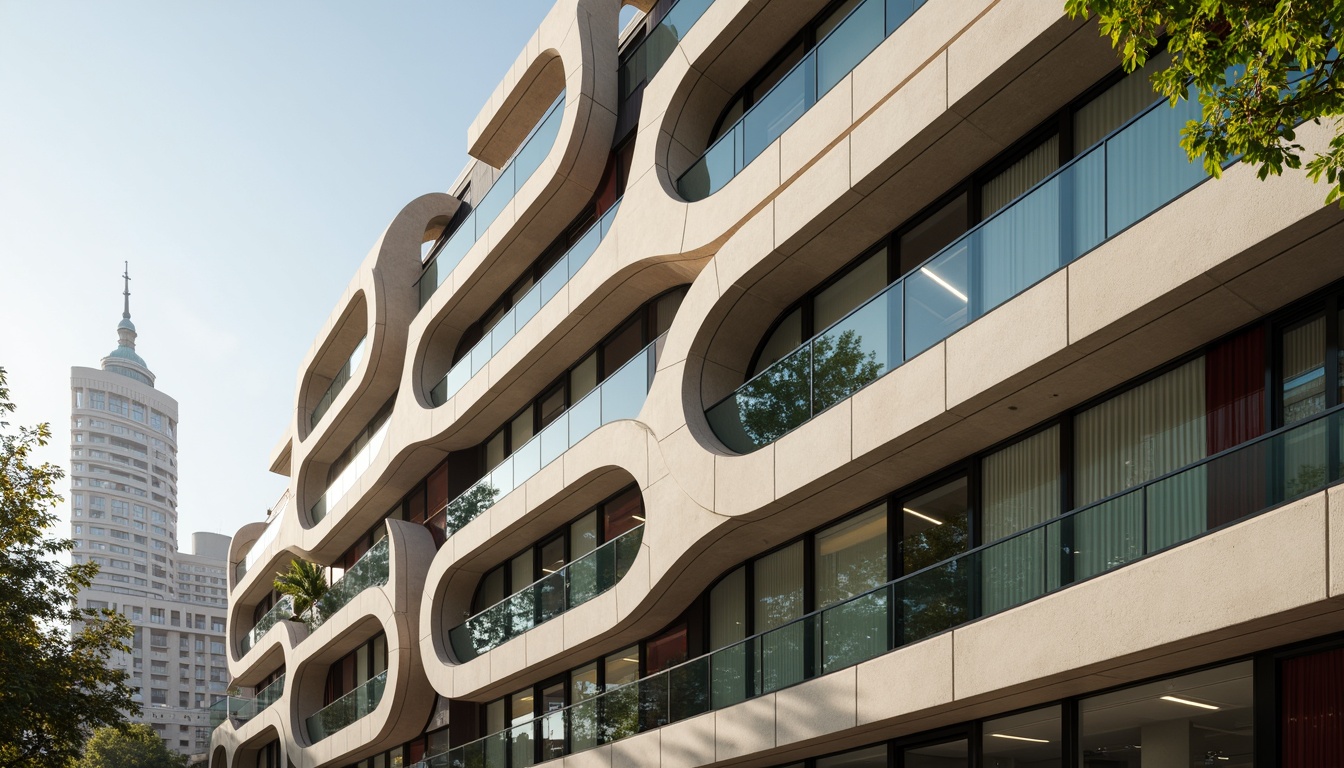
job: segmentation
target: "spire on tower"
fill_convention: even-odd
[[[129,287],[128,260],[124,264],[124,270],[123,274],[124,282],[124,308],[122,317],[130,320],[129,299],[130,294]]]
[[[123,309],[122,318],[117,326],[118,345],[103,361],[103,369],[113,371],[153,386],[154,378],[143,359],[135,352],[137,333],[135,326],[131,319],[129,304],[130,290],[129,263],[124,261],[123,277]]]

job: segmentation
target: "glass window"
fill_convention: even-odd
[[[970,765],[968,754],[968,743],[965,739],[939,744],[908,748],[904,752],[904,768],[964,768]]]
[[[626,362],[635,356],[643,346],[641,322],[637,318],[621,329],[601,346],[603,376],[611,376]]]
[[[510,564],[510,587],[513,592],[517,592],[534,581],[535,577],[533,571],[533,551],[529,550],[513,558]]]
[[[1283,411],[1283,423],[1287,426],[1326,410],[1325,390],[1326,323],[1324,315],[1318,315],[1283,332],[1281,358]]]
[[[575,560],[594,550],[598,546],[597,523],[597,513],[593,510],[570,525],[570,557],[571,561]]]
[[[1143,768],[1147,766],[1182,766],[1205,765],[1248,766],[1252,764],[1253,691],[1252,663],[1248,661],[1084,699],[1079,708],[1081,764],[1086,768]]]
[[[904,501],[902,508],[903,572],[908,574],[948,559],[966,550],[969,542],[967,478],[961,477]]]
[[[982,491],[983,536],[984,542],[991,542],[1060,515],[1060,491],[1059,427],[1055,426],[1019,441],[984,458],[981,477]]]
[[[531,405],[510,422],[510,441],[511,451],[517,451],[532,438],[534,421]],[[561,391],[561,399],[563,402],[563,391]]]
[[[541,424],[543,428],[551,423],[565,411],[566,407],[564,384],[559,383],[541,397],[538,406]],[[521,442],[515,445],[522,446]]]
[[[566,565],[565,546],[565,539],[563,535],[557,535],[540,546],[540,553],[542,576],[559,571]]]
[[[570,379],[571,401],[576,403],[595,388],[598,382],[597,365],[597,353],[592,353],[571,370]]]
[[[753,564],[754,593],[753,606],[754,630],[757,634],[765,633],[758,640],[762,691],[771,691],[799,682],[803,679],[805,623],[792,621],[801,617],[804,611],[804,587],[803,576],[804,544],[800,541],[757,560]]]
[[[610,541],[624,533],[634,529],[644,521],[642,502],[642,496],[637,488],[632,488],[603,504],[605,541]]]
[[[652,337],[656,338],[667,332],[686,294],[686,289],[682,288],[668,293],[657,300],[653,309],[653,328]]]
[[[605,689],[609,690],[618,686],[633,682],[639,679],[639,645],[634,645],[608,656],[604,659],[605,675]]]
[[[1074,138],[1073,145],[1076,151],[1085,150],[1119,127],[1158,99],[1150,83],[1151,74],[1158,69],[1166,68],[1170,62],[1170,52],[1163,51],[1150,58],[1145,66],[1124,78],[1075,111],[1073,119]]]
[[[814,303],[813,333],[820,332],[836,322],[881,290],[887,285],[887,254],[885,249],[881,249],[860,262],[832,284],[817,294]]]
[[[887,581],[887,506],[883,503],[873,509],[828,528],[815,536],[815,604],[817,608],[823,608],[879,586]]]
[[[980,764],[985,768],[1018,768],[1025,765],[1034,768],[1059,768],[1063,765],[1062,750],[1061,710],[1059,706],[1054,706],[987,721],[983,724],[983,758]]]
[[[485,468],[487,472],[497,466],[506,458],[505,435],[503,431],[495,434],[487,443],[485,447]]]
[[[738,568],[716,584],[710,593],[710,641],[711,651],[721,648],[746,638],[746,624],[745,609],[746,601],[745,584],[745,566]]]
[[[966,231],[969,214],[967,196],[963,193],[934,212],[900,236],[900,270],[903,275],[910,272]]]
[[[1057,135],[1053,135],[983,184],[981,188],[981,216],[986,219],[1059,168],[1059,139]]]
[[[818,22],[815,36],[818,41],[822,40],[829,33],[859,4],[860,0],[845,0],[840,5],[824,18]]]
[[[803,342],[802,309],[797,308],[781,319],[762,348],[752,375],[766,368],[800,346]]]
[[[646,675],[651,675],[686,661],[689,655],[688,636],[687,625],[683,622],[666,631],[660,635],[646,642]]]
[[[593,662],[570,672],[571,690],[571,700],[576,703],[596,696],[600,691],[598,683],[597,663]]]
[[[887,746],[883,744],[821,758],[816,761],[816,768],[887,768]]]

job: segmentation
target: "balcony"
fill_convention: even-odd
[[[276,680],[259,691],[254,698],[234,696],[226,696],[210,706],[210,722],[213,729],[225,722],[229,721],[241,724],[251,719],[274,703],[284,692],[285,675],[281,674]]]
[[[358,366],[362,358],[362,354],[366,338],[361,338],[350,356],[334,376],[330,384],[315,406],[310,416],[310,428],[315,428],[349,380],[353,372]]]
[[[702,200],[718,191],[766,149],[923,5],[926,0],[867,0],[857,6],[788,73],[726,132],[678,179],[677,186],[682,198],[693,203]]]
[[[380,701],[385,687],[387,672],[383,671],[306,719],[306,724],[310,741],[315,744],[367,715],[375,709]]]
[[[1186,121],[1199,118],[1199,103],[1186,100],[1173,109],[1161,100],[840,320],[739,387],[705,413],[714,432],[724,445],[739,453],[749,453],[772,442],[1052,274],[1209,178],[1200,163],[1190,163],[1177,140]]]
[[[383,444],[391,419],[386,417],[365,443],[361,446],[355,455],[330,484],[326,490],[310,510],[311,524],[316,525],[324,519],[329,509],[337,504],[354,485],[371,463]]]
[[[665,15],[660,22],[625,58],[618,71],[619,85],[622,100],[631,96],[639,87],[652,79],[665,63],[677,46],[714,0],[679,0]]]
[[[389,577],[389,538],[385,537],[373,545],[342,577],[333,583],[319,600],[305,611],[299,617],[311,630],[315,630],[367,588],[386,585]]]
[[[641,524],[472,617],[463,624],[449,631],[449,639],[458,662],[466,662],[542,623],[592,599],[613,587],[628,571],[639,550],[644,528]]]
[[[586,262],[606,236],[620,204],[619,199],[597,222],[590,227],[566,253],[504,316],[445,376],[430,392],[430,401],[435,406],[441,405],[454,395],[502,349],[568,282]]]
[[[284,596],[256,622],[255,626],[240,640],[240,652],[245,655],[262,637],[269,629],[279,622],[293,617],[293,599],[289,596]]]
[[[748,700],[849,667],[989,615],[997,614],[1119,568],[1337,484],[1344,472],[1339,456],[1344,437],[1344,406],[1276,431],[1068,513],[905,576],[709,654],[426,759],[423,768],[465,765],[506,768],[510,754],[523,755],[530,765],[533,745],[541,744],[543,760],[583,750]],[[1237,478],[1235,493],[1226,493],[1226,478]]]
[[[519,149],[478,204],[458,226],[454,232],[430,258],[418,282],[419,301],[422,308],[433,293],[484,234],[522,186],[526,183],[548,155],[558,135],[563,113],[566,92],[562,91],[558,98]]]
[[[268,512],[266,528],[251,546],[240,561],[234,565],[235,586],[240,583],[243,577],[264,553],[266,549],[278,536],[280,527],[280,520],[288,504],[289,497],[287,492],[274,510]]]
[[[492,506],[498,500],[521,485],[585,437],[604,425],[618,420],[635,418],[642,408],[654,376],[658,354],[664,340],[664,335],[645,347],[582,399],[569,408],[481,479],[430,518],[430,526],[442,526],[446,536],[452,535]]]

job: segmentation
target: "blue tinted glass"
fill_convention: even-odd
[[[951,245],[938,256],[905,277],[905,355],[908,359],[936,344],[967,323],[969,314],[968,274],[969,258],[967,241],[963,239]]]
[[[1188,121],[1201,117],[1198,101],[1187,100],[1178,103],[1176,108],[1160,107],[1153,109],[1106,142],[1107,166],[1107,236],[1113,236],[1205,179],[1206,175],[1201,162],[1191,162],[1179,143],[1181,130]]]
[[[816,53],[817,90],[818,98],[825,94],[881,43],[884,38],[884,0],[867,0],[860,5],[818,45]]]
[[[815,57],[810,55],[787,75],[760,101],[745,115],[741,123],[742,132],[743,160],[742,165],[746,165],[763,151],[789,127],[815,102]]]
[[[1057,269],[1061,263],[1061,219],[1060,178],[1055,177],[1035,188],[969,235],[982,277],[979,312],[987,312]]]

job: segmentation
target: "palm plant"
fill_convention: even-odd
[[[291,561],[288,571],[277,576],[273,584],[277,591],[292,598],[295,616],[301,616],[324,596],[328,588],[323,568],[315,563],[297,559]]]

